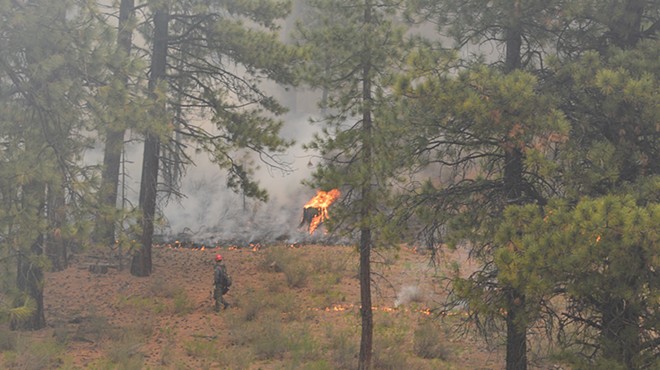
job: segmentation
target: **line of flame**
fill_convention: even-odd
[[[383,306],[372,306],[373,311],[391,312],[402,311],[404,312],[409,311],[414,312],[418,312],[425,315],[430,315],[432,311],[430,308],[424,308],[420,309],[410,310],[406,308],[402,308]],[[360,308],[362,306],[357,306],[353,304],[349,304],[345,305],[334,305],[323,308],[314,308],[313,310],[319,311],[332,312],[340,312],[350,310],[356,307]]]

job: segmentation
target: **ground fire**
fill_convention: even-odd
[[[328,208],[341,194],[338,189],[333,189],[327,192],[320,190],[317,193],[315,197],[314,197],[304,205],[302,220],[300,224],[300,228],[304,225],[309,225],[309,234],[311,235],[324,220],[328,219]]]

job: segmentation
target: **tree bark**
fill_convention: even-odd
[[[615,45],[623,49],[633,49],[641,38],[641,32],[642,16],[644,11],[645,1],[643,0],[629,0],[624,3],[623,14],[616,16],[612,21],[610,28],[612,35],[612,40]]]
[[[144,149],[139,205],[142,211],[142,226],[141,247],[132,258],[131,273],[136,276],[150,276],[152,269],[152,247],[157,191],[157,186],[159,167],[160,145],[160,137],[152,130],[148,130],[146,134]],[[154,40],[149,89],[154,92],[160,80],[165,77],[167,52],[169,13],[167,7],[157,9],[154,13]],[[165,106],[160,106],[161,111],[165,111]],[[156,116],[163,117],[162,113]]]
[[[116,226],[117,223],[115,211],[117,203],[121,158],[124,146],[125,127],[113,125],[109,125],[106,130],[106,136],[100,194],[101,208],[96,220],[95,240],[106,245],[111,245],[115,242]],[[129,26],[134,9],[134,0],[121,0],[118,24],[118,34],[117,38],[119,49],[129,57],[132,47],[132,30]],[[124,85],[126,85],[128,80],[126,76],[122,76]]]
[[[17,287],[19,291],[27,295],[34,303],[34,308],[29,317],[19,321],[12,321],[10,326],[12,330],[36,330],[44,328],[46,324],[44,311],[43,296],[44,276],[42,266],[33,257],[42,255],[44,239],[43,234],[38,234],[34,241],[28,250],[19,252],[17,260]],[[43,214],[45,203],[45,186],[41,183],[33,182],[23,187],[23,207],[36,215],[38,220]],[[15,307],[19,307],[25,304],[23,300],[16,303]]]
[[[522,322],[520,316],[524,314],[525,296],[512,287],[509,293],[507,312],[505,320],[507,328],[506,353],[506,370],[527,370],[526,343],[526,323]],[[503,178],[504,190],[507,204],[524,204],[523,193],[523,167],[524,157],[522,149],[516,141],[505,142],[505,160]],[[506,56],[504,68],[506,73],[510,73],[522,67],[522,33],[520,1],[516,0],[513,4],[510,23],[505,32]]]
[[[613,298],[603,305],[602,312],[602,325],[601,334],[603,341],[603,354],[605,358],[611,359],[619,363],[624,365],[627,370],[632,370],[638,368],[635,362],[635,357],[640,353],[641,345],[639,331],[640,313],[633,308],[633,305],[620,298]]]
[[[373,316],[371,296],[371,284],[370,263],[371,241],[371,231],[368,227],[361,230],[360,247],[360,272],[359,276],[360,282],[361,308],[361,337],[358,369],[365,370],[370,369],[371,365],[373,340]]]
[[[526,352],[526,325],[521,325],[519,317],[524,314],[525,297],[514,289],[512,289],[508,298],[508,308],[505,320],[507,328],[506,364],[506,370],[523,370],[527,369]]]
[[[10,326],[12,330],[38,330],[44,328],[46,324],[44,309],[43,290],[44,275],[43,270],[38,264],[31,260],[30,256],[42,255],[43,237],[39,236],[35,241],[31,248],[29,255],[23,254],[19,254],[17,264],[17,286],[20,291],[27,294],[35,303],[34,310],[28,318],[18,321],[12,321]],[[24,302],[18,302],[20,305]]]
[[[362,67],[363,83],[362,90],[363,109],[362,126],[363,136],[362,149],[363,153],[362,159],[367,175],[362,185],[361,194],[362,201],[361,206],[361,220],[364,224],[361,228],[360,247],[360,277],[361,313],[361,337],[358,370],[367,370],[371,368],[373,345],[373,317],[371,297],[371,284],[370,257],[372,245],[371,229],[369,225],[372,211],[371,198],[372,149],[371,144],[372,129],[371,104],[372,99],[371,92],[371,57],[367,40],[364,45]],[[371,0],[365,0],[364,23],[368,25],[372,22],[371,15]]]

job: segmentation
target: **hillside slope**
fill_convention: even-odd
[[[298,368],[321,369],[355,368],[359,346],[359,307],[358,256],[353,247],[309,245],[299,246],[222,247],[203,250],[182,248],[154,247],[154,270],[152,276],[145,278],[134,277],[126,270],[109,269],[107,273],[91,273],[81,260],[64,271],[46,274],[45,300],[48,329],[33,333],[21,333],[15,351],[5,351],[0,358],[0,365],[12,367],[88,368],[263,369]],[[443,273],[429,264],[428,257],[404,248],[377,254],[374,259],[374,289],[375,331],[374,368],[457,369],[499,369],[503,363],[501,353],[487,350],[479,340],[453,337],[451,327],[457,317],[442,321],[429,312],[442,297],[438,278]],[[216,252],[223,255],[234,283],[227,297],[233,307],[219,313],[214,313],[210,295],[213,259]],[[37,346],[52,349],[39,356],[33,355]]]

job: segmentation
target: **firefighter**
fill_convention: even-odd
[[[213,296],[215,303],[214,310],[219,313],[221,305],[223,309],[229,308],[229,303],[225,300],[223,296],[228,292],[232,282],[225,265],[223,261],[223,257],[219,253],[215,256],[214,279],[214,285]]]

